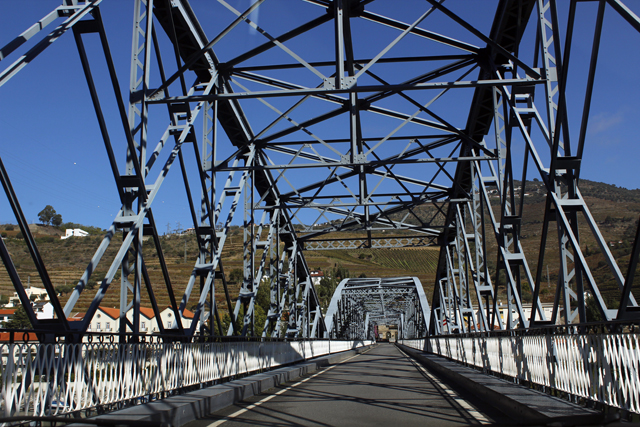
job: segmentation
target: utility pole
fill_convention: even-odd
[[[550,285],[549,280],[549,268],[547,264],[547,287],[551,286]]]

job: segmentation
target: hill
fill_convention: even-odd
[[[329,272],[338,267],[348,270],[352,278],[364,275],[369,277],[418,276],[422,282],[429,299],[432,295],[439,252],[436,247],[421,248],[369,249],[307,251],[305,255],[310,269]],[[602,234],[625,275],[640,211],[640,190],[629,190],[612,185],[582,180],[580,189]],[[62,231],[54,227],[30,225],[54,286],[66,292],[60,296],[64,305],[69,293],[81,276],[102,239],[104,231],[94,227],[83,227],[91,234],[87,237],[61,240]],[[528,180],[525,184],[525,195],[521,234],[521,240],[532,274],[536,275],[545,202],[545,192],[540,182]],[[197,257],[197,245],[194,235],[167,235],[160,238],[176,298],[180,301]],[[613,279],[593,236],[584,220],[580,220],[579,229],[583,251],[600,289],[614,307],[619,294],[617,283]],[[0,225],[0,230],[20,276],[24,282],[36,286],[42,286],[17,225]],[[549,301],[553,299],[560,264],[556,231],[554,227],[548,238],[541,279],[543,300]],[[143,252],[154,294],[160,306],[170,304],[156,252],[147,242]],[[102,262],[92,276],[87,291],[83,292],[75,311],[85,311],[96,292],[97,280],[101,280],[106,273],[109,260],[113,258],[119,247],[119,239],[115,238],[105,254]],[[242,267],[242,229],[234,227],[225,247],[223,263],[227,277],[232,270]],[[120,285],[118,276],[103,299],[103,306],[119,306]],[[0,295],[11,297],[14,291],[5,268],[0,268]],[[419,218],[430,218],[436,209],[426,204],[415,210]],[[494,247],[487,255],[488,264],[494,278],[497,255]],[[216,290],[216,298],[220,303],[225,300],[223,291],[219,286]],[[232,299],[237,296],[240,286],[235,283],[230,291]],[[148,294],[143,290],[143,304],[148,305]],[[497,193],[492,196],[497,205]],[[521,186],[521,182],[514,182],[515,187]],[[503,286],[498,293],[506,293]]]
[[[353,251],[344,250],[328,251],[310,251],[305,254],[310,269],[328,272],[339,266],[348,271],[354,278],[363,275],[370,277],[388,277],[412,274],[419,276],[424,285],[433,282],[438,253],[434,248],[404,248],[400,249],[376,250],[364,249]],[[64,304],[89,263],[103,236],[95,229],[88,237],[80,238],[76,236],[62,241],[58,236],[61,232],[53,227],[35,226],[32,230],[53,285],[61,292],[60,299]],[[198,251],[195,235],[168,235],[160,238],[176,299],[180,300],[191,274]],[[17,226],[5,225],[0,227],[0,231],[7,234],[5,242],[20,276],[24,283],[40,287],[42,283],[32,262],[24,240],[17,237]],[[157,254],[148,241],[144,246],[143,254],[155,297],[161,307],[170,304]],[[119,247],[119,239],[113,239],[98,268],[92,275],[87,287],[73,311],[86,311],[97,290],[98,281],[105,276],[109,260],[114,257]],[[242,268],[242,231],[235,227],[225,245],[222,261],[228,281],[232,270]],[[118,273],[103,300],[102,306],[119,307],[120,287]],[[12,297],[14,290],[6,271],[3,267],[0,271],[0,295]],[[226,304],[223,290],[219,286],[216,290],[216,301]],[[232,299],[238,296],[240,284],[232,284],[230,291]],[[143,289],[142,304],[149,306],[149,296]],[[262,255],[260,251],[255,258],[259,260]]]

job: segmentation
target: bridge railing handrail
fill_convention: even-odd
[[[603,322],[594,322],[574,324],[542,325],[525,328],[502,330],[497,329],[492,331],[473,332],[444,334],[438,335],[438,337],[467,337],[471,338],[476,337],[496,337],[519,336],[556,335],[570,335],[600,333],[634,333],[640,330],[640,322],[629,320],[615,320]],[[433,336],[425,336],[420,339],[435,337]]]
[[[242,339],[206,340],[190,342],[169,341],[139,342],[118,342],[114,336],[114,340],[73,343],[58,342],[42,343],[35,341],[19,341],[14,330],[14,342],[0,343],[1,371],[0,407],[4,416],[42,416],[59,415],[89,410],[104,412],[130,405],[163,398],[178,393],[215,384],[228,378],[262,371],[311,358],[364,346],[371,343],[365,341]]]
[[[507,334],[488,333],[441,336],[420,339],[399,341],[404,345],[448,358],[479,369],[484,372],[510,378],[522,383],[532,385],[545,391],[555,390],[584,401],[640,413],[640,334],[630,328],[622,332],[611,332],[605,328],[598,332],[594,329],[586,333],[579,333],[577,329],[570,328],[550,328],[551,333],[533,334],[531,330],[511,331]]]
[[[122,334],[115,332],[88,332],[33,329],[0,329],[0,343],[40,342],[45,343],[95,343],[99,342],[112,343],[146,343],[165,343],[180,342],[184,343],[223,342],[286,342],[309,341],[326,341],[327,338],[253,337],[249,336],[224,336],[195,334],[194,336],[166,333],[135,333],[129,332]]]

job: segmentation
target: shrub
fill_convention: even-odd
[[[0,236],[3,238],[6,238],[7,237],[7,233],[6,232],[2,232],[1,234],[0,232]]]
[[[60,286],[56,286],[55,289],[58,294],[66,294],[71,292],[74,290],[75,286],[71,285],[58,285]]]
[[[12,224],[8,224],[5,226],[5,230],[9,231],[13,231],[14,230],[14,226]]]

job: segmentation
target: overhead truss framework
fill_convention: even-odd
[[[0,256],[35,328],[85,332],[106,293],[120,290],[120,335],[140,332],[140,301],[149,301],[157,317],[160,312],[142,250],[151,246],[162,270],[163,286],[177,321],[170,331],[159,325],[161,334],[254,335],[256,294],[261,286],[269,287],[270,302],[263,337],[320,337],[348,326],[340,316],[370,314],[362,326],[392,316],[356,295],[380,292],[397,302],[402,300],[421,323],[410,327],[408,317],[399,319],[408,335],[432,334],[526,327],[556,323],[561,316],[566,323],[587,322],[585,292],[591,293],[604,320],[634,320],[640,312],[632,290],[640,245],[636,238],[626,275],[621,271],[579,190],[579,181],[604,12],[608,8],[640,31],[640,19],[618,0],[599,1],[578,136],[567,125],[568,108],[577,104],[566,95],[570,51],[580,2],[572,0],[563,29],[554,0],[499,0],[493,14],[465,19],[465,3],[430,0],[396,7],[379,0],[310,0],[288,3],[293,13],[285,20],[277,2],[256,0],[245,10],[237,10],[226,0],[190,3],[186,0],[135,0],[131,62],[128,91],[115,67],[98,0],[68,0],[0,49],[2,65],[34,36],[42,39],[0,72],[0,88],[27,65],[37,67],[37,56],[59,38],[73,35],[120,202],[108,231],[64,307],[59,301],[4,166],[0,168],[2,184],[43,283],[53,303],[57,321],[43,323],[36,318],[5,244],[0,242]],[[382,279],[375,283],[348,281],[341,290],[351,292],[338,312],[324,321],[304,251],[323,249],[380,248],[439,245],[440,255],[430,313],[421,296],[410,305],[404,284]],[[188,277],[170,277],[154,216],[155,202],[168,174],[181,176],[200,252]],[[520,238],[527,178],[534,175],[545,185],[546,203],[537,260],[527,259]],[[587,225],[619,287],[619,310],[607,306],[582,250],[578,221]],[[124,138],[111,135],[96,86],[96,73],[84,45],[88,35],[97,36],[107,70],[100,74],[112,89]],[[232,301],[223,264],[223,251],[235,223],[244,226],[243,281],[238,298]],[[546,318],[539,298],[545,257],[560,257],[552,317]],[[107,268],[82,322],[66,322],[99,265]],[[532,50],[522,46],[527,27],[536,34]],[[189,307],[196,308],[189,328],[180,322]],[[197,15],[213,16],[214,26],[203,28]],[[508,318],[498,316],[500,297],[506,299]],[[105,256],[110,245],[119,246],[116,256]],[[531,314],[524,312],[523,300],[533,301]],[[48,34],[44,29],[57,20],[63,21]],[[174,293],[176,282],[184,283],[181,294]],[[490,270],[489,257],[496,257],[495,270]],[[361,329],[348,334],[367,337]],[[216,290],[225,296],[216,302]]]
[[[397,278],[369,278],[345,279],[337,287],[326,313],[327,338],[357,340],[375,340],[377,327],[394,325],[398,327],[398,339],[411,339],[426,336],[429,329],[430,315],[430,308],[420,280],[415,277],[399,277]]]

